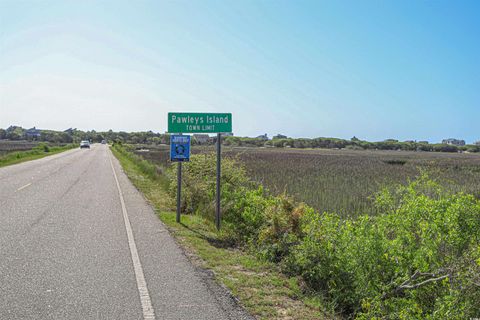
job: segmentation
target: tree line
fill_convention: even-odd
[[[439,144],[431,144],[427,142],[406,141],[404,142],[392,139],[388,139],[383,141],[372,142],[361,140],[355,137],[349,140],[344,139],[320,137],[316,138],[274,138],[268,141],[258,138],[226,137],[224,143],[231,146],[241,146],[289,148],[315,148],[338,149],[365,150],[392,150],[415,151],[442,152],[480,152],[480,145],[471,145],[459,146],[437,143]]]
[[[106,131],[97,131],[93,130],[85,131],[71,128],[64,131],[46,130],[38,130],[36,135],[28,134],[28,130],[19,126],[11,126],[6,129],[0,129],[0,139],[36,141],[43,142],[48,142],[57,144],[68,143],[78,143],[83,140],[88,140],[95,143],[101,142],[103,140],[111,142],[134,144],[169,144],[169,135],[165,134],[155,133],[151,131],[139,132],[124,132],[122,131],[116,132],[112,130]]]
[[[266,140],[262,137],[255,138],[249,137],[228,136],[223,138],[223,145],[242,147],[265,147],[288,148],[315,148],[338,149],[365,150],[393,150],[439,152],[480,152],[480,145],[472,145],[458,146],[438,143],[434,145],[424,141],[419,142],[413,141],[400,141],[393,139],[375,142],[364,141],[354,137],[348,140],[346,139],[323,137],[313,138],[290,138],[279,135],[270,140]],[[33,136],[27,134],[27,130],[19,126],[11,126],[6,129],[0,129],[0,139],[17,140],[30,140],[48,142],[56,144],[69,143],[78,143],[82,140],[89,140],[93,142],[100,142],[103,140],[113,143],[142,144],[170,144],[170,135],[166,133],[156,133],[152,131],[133,132],[115,131],[111,130],[107,131],[94,131],[96,130],[85,131],[70,128],[64,131],[44,130],[39,130],[39,135]],[[216,143],[216,137],[212,137],[206,142],[201,143],[192,138],[192,144],[201,144],[212,145]]]

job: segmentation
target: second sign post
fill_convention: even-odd
[[[232,132],[232,117],[231,113],[168,113],[168,132],[174,134],[171,138],[170,152],[172,161],[178,161],[177,182],[177,222],[180,222],[181,204],[181,180],[182,170],[181,163],[184,161],[189,161],[190,149],[190,136],[184,136],[183,133],[217,133],[216,150],[217,154],[216,173],[216,207],[215,220],[217,229],[220,230],[221,212],[220,200],[221,198],[221,133],[228,133]]]
[[[178,223],[180,222],[181,206],[181,192],[182,162],[189,161],[190,155],[190,136],[186,135],[172,135],[170,138],[170,160],[173,162],[178,162],[177,177],[177,201],[176,222]]]

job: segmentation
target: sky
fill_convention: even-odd
[[[47,1],[0,0],[0,128],[15,125],[60,130],[70,128],[123,131],[167,131],[167,112],[232,112],[234,135],[247,136],[283,134],[294,137],[356,137],[372,141],[388,139],[437,141],[452,137],[474,142],[480,139],[480,1],[349,1],[261,0],[213,1],[206,0],[174,1]]]

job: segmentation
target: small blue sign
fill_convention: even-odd
[[[190,155],[190,135],[171,135],[170,138],[171,143],[170,144],[170,160],[174,162],[182,162],[189,161]]]

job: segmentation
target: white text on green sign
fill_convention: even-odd
[[[173,133],[215,133],[232,132],[232,117],[231,113],[168,113],[168,132]]]

